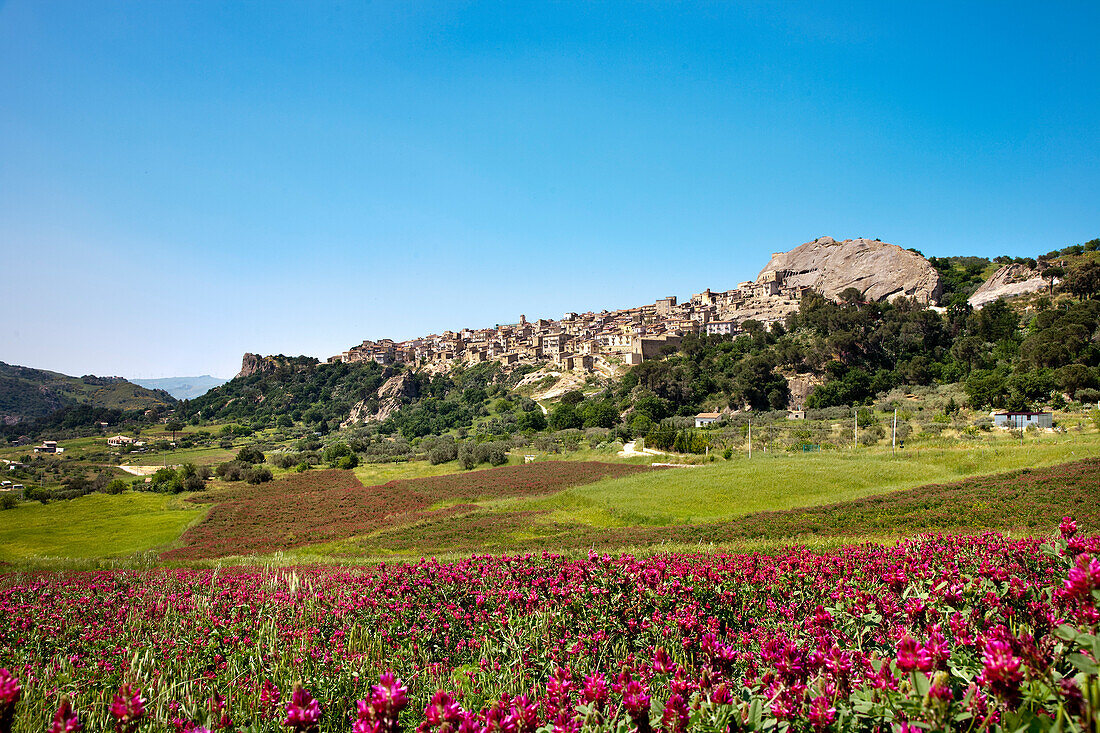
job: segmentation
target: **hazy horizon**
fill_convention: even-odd
[[[138,379],[236,374],[244,351],[328,357],[366,339],[399,338],[578,311],[612,309],[734,285],[755,276],[771,255],[820,236],[876,238],[930,255],[1031,256],[1100,236],[1100,59],[1093,36],[1100,14],[1095,3],[895,6],[866,1],[832,9],[813,3],[432,3],[312,4],[115,3],[6,1],[0,5],[0,222],[9,307],[0,332],[0,361],[71,374],[120,375]]]

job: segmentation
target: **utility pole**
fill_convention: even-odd
[[[895,408],[893,418],[892,441],[892,455],[894,455],[896,450],[896,439],[897,417],[897,408]]]

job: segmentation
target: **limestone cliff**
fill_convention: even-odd
[[[943,292],[939,274],[923,256],[895,245],[873,240],[861,239],[837,241],[830,237],[822,237],[787,252],[774,254],[758,277],[757,282],[763,282],[770,272],[782,275],[784,286],[809,287],[832,299],[845,289],[854,287],[861,292],[865,300],[874,301],[890,300],[900,296],[910,297],[924,303],[936,303]]]
[[[316,358],[303,356],[295,357],[287,357],[283,355],[267,356],[251,353],[245,353],[242,359],[242,368],[235,378],[244,378],[260,373],[267,373],[276,371],[279,367],[287,367],[296,368],[313,366],[319,362]]]
[[[361,400],[354,405],[347,419],[343,424],[345,426],[356,423],[368,421],[382,422],[395,413],[408,401],[419,396],[418,385],[416,380],[411,371],[405,371],[386,380],[378,390],[376,398],[372,398]]]
[[[978,309],[987,304],[1003,297],[1010,297],[1045,290],[1049,287],[1048,281],[1042,278],[1038,269],[1029,267],[1024,264],[1015,263],[1002,266],[969,297],[968,302],[973,308]]]

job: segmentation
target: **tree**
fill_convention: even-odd
[[[344,443],[335,443],[325,448],[322,454],[323,459],[332,467],[340,467],[341,460],[349,456],[354,455],[354,453],[348,445]]]
[[[583,418],[583,427],[613,428],[619,419],[619,413],[614,404],[609,400],[588,401],[583,407],[581,411]]]
[[[584,399],[583,393],[579,390],[571,390],[561,395],[560,402],[568,405],[575,406],[581,403]]]
[[[184,424],[181,420],[173,419],[166,422],[166,429],[172,433],[172,439],[174,443],[176,439],[176,434],[184,428]]]
[[[1082,300],[1094,297],[1100,293],[1100,263],[1091,261],[1077,266],[1068,271],[1063,282],[1065,287],[1068,291]]]
[[[1009,393],[1004,373],[999,371],[985,370],[973,370],[963,385],[971,407],[975,409],[981,409],[987,406],[1000,407],[1004,405]]]
[[[517,420],[517,426],[519,430],[530,430],[539,431],[544,430],[547,426],[547,420],[541,409],[536,409],[532,411],[525,411],[520,413]]]
[[[1059,266],[1051,266],[1053,267],[1048,267],[1041,271],[1041,277],[1047,280],[1050,294],[1053,294],[1054,280],[1063,278],[1065,275],[1065,269]]]
[[[554,406],[550,413],[548,423],[551,429],[556,430],[563,430],[571,428],[579,428],[583,426],[583,419],[578,415],[574,406],[563,402]]]

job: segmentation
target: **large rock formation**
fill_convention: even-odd
[[[267,356],[251,353],[245,353],[242,359],[242,368],[235,378],[244,378],[259,373],[268,373],[276,371],[279,367],[302,368],[309,368],[319,363],[318,358],[305,356],[289,357],[282,355]]]
[[[875,240],[859,239],[838,242],[830,237],[823,237],[784,253],[775,253],[758,277],[756,282],[763,282],[771,271],[781,275],[783,286],[809,287],[834,300],[846,288],[858,288],[865,300],[882,301],[904,296],[926,303],[936,303],[943,291],[939,273],[923,256],[894,245]]]
[[[378,390],[376,398],[364,399],[355,404],[343,426],[366,421],[373,421],[382,422],[395,413],[410,400],[419,396],[417,381],[411,371],[404,371],[386,380]]]
[[[250,353],[243,354],[241,370],[235,378],[245,378],[255,374],[274,370],[274,364],[258,354]]]
[[[1041,277],[1040,272],[1037,268],[1032,268],[1024,264],[1017,263],[1002,266],[969,297],[968,302],[974,309],[979,309],[986,304],[1003,297],[1010,297],[1045,290],[1049,287],[1048,281]]]

